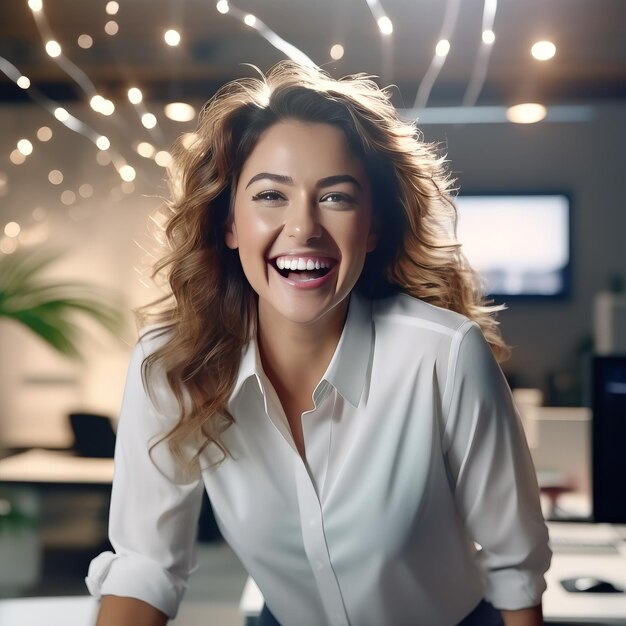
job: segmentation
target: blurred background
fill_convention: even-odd
[[[191,144],[197,115],[203,103],[227,80],[255,74],[288,57],[322,66],[334,77],[360,72],[373,75],[381,86],[390,86],[393,102],[406,119],[415,119],[426,140],[438,143],[456,178],[460,196],[459,233],[467,233],[466,253],[485,275],[488,292],[509,308],[499,316],[503,333],[514,352],[504,368],[521,404],[530,439],[545,438],[535,457],[565,485],[589,493],[589,357],[595,352],[625,351],[626,213],[623,183],[626,168],[626,3],[621,0],[243,0],[234,3],[200,0],[15,0],[0,4],[0,454],[6,461],[27,453],[70,451],[95,462],[89,466],[61,465],[46,455],[23,457],[22,464],[0,466],[0,596],[85,594],[82,578],[89,559],[106,545],[106,511],[111,469],[109,455],[129,354],[137,334],[131,311],[159,294],[149,278],[153,248],[151,218],[168,192],[164,181],[172,142],[181,135]],[[213,586],[216,601],[235,606],[246,577],[221,545],[208,511],[202,532],[214,551],[208,560],[221,572]],[[570,441],[579,464],[574,469],[554,459],[546,433],[557,423],[555,441]],[[34,303],[41,320],[14,313],[24,302]],[[29,549],[33,556],[22,579],[13,570]],[[52,301],[66,300],[66,308],[35,300],[44,285]],[[12,528],[31,529],[18,551]],[[540,425],[539,407],[555,417],[550,428]],[[62,335],[73,327],[75,342],[69,348]],[[475,249],[488,251],[487,259],[470,254]],[[576,424],[564,433],[562,423]]]

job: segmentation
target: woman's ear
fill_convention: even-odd
[[[225,237],[225,241],[226,245],[229,249],[236,250],[238,247],[238,240],[236,228],[234,220],[230,219],[226,226]]]

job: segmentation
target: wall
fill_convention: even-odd
[[[441,127],[426,125],[423,129],[427,140],[445,142],[452,169],[456,175],[462,192],[486,192],[565,191],[571,194],[573,206],[573,269],[571,298],[565,302],[527,303],[510,302],[508,310],[499,316],[504,337],[514,348],[512,357],[505,368],[521,386],[544,386],[549,373],[575,366],[577,345],[592,331],[592,303],[595,292],[608,287],[609,276],[616,273],[626,276],[626,203],[624,191],[624,177],[626,173],[626,105],[595,106],[595,121],[582,123],[546,123],[527,126],[492,124]]]
[[[453,168],[464,191],[569,191],[573,199],[573,294],[567,302],[513,304],[500,317],[505,339],[516,348],[506,368],[522,386],[544,386],[548,374],[575,364],[576,345],[591,332],[592,295],[606,286],[609,274],[626,272],[626,211],[623,188],[626,160],[626,105],[596,107],[596,120],[586,123],[540,124],[526,127],[511,125],[424,126],[426,139],[445,142]],[[95,160],[96,148],[85,139],[64,129],[42,109],[28,105],[0,107],[3,153],[0,170],[9,179],[0,202],[0,226],[12,219],[34,228],[32,209],[43,206],[47,212],[48,245],[66,252],[54,273],[61,277],[91,280],[115,293],[125,311],[149,300],[155,293],[141,284],[148,217],[161,202],[163,170],[133,154],[130,144],[141,139],[158,140],[164,148],[186,127],[164,127],[162,138],[141,136],[136,123],[129,124],[130,113],[121,111],[118,119],[105,130],[115,146],[122,146],[124,155],[138,170],[134,194],[121,193],[120,180],[112,166],[100,167]],[[126,332],[115,341],[91,328],[84,364],[70,364],[10,323],[0,320],[0,443],[7,445],[65,445],[70,442],[64,414],[76,408],[116,414],[120,403],[127,359],[136,334],[130,314]],[[35,143],[35,151],[22,166],[11,165],[7,157],[19,138],[26,136]],[[87,181],[94,187],[94,195],[67,208],[58,200],[62,190],[76,188]],[[55,133],[52,141],[42,145],[32,137],[42,123],[51,126]],[[65,172],[65,182],[57,188],[47,181],[47,171],[56,168]],[[75,106],[81,117],[89,118],[90,112]]]

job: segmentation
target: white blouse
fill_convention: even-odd
[[[547,532],[540,510],[536,477],[521,426],[506,382],[478,326],[462,316],[402,294],[372,303],[353,294],[342,336],[327,371],[313,393],[314,409],[302,415],[306,460],[299,456],[278,397],[263,371],[255,341],[245,349],[229,407],[236,420],[223,437],[233,456],[216,468],[209,468],[215,449],[206,449],[198,476],[184,481],[164,442],[149,450],[149,444],[176,421],[175,401],[163,380],[151,382],[156,401],[149,400],[139,374],[144,355],[155,349],[155,340],[141,339],[132,356],[118,430],[109,530],[115,553],[105,552],[92,561],[86,581],[92,595],[135,596],[174,618],[194,564],[194,548],[202,489],[206,488],[221,532],[261,590],[269,608],[283,626],[454,626],[484,598],[501,609],[518,609],[537,605],[545,588],[543,575],[550,563]]]

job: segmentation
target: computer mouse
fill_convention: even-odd
[[[623,593],[624,589],[608,581],[589,576],[583,576],[574,578],[564,579],[560,581],[562,586],[569,592],[606,593]]]

